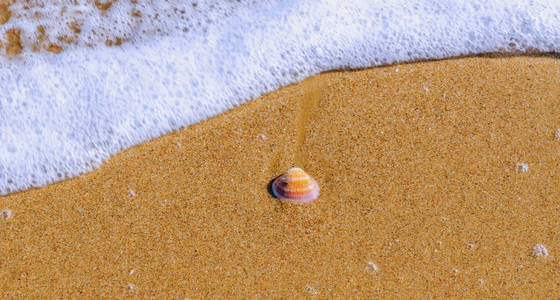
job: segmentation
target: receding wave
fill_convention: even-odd
[[[153,0],[96,2],[80,1],[51,1],[50,5],[30,1],[16,2],[7,8],[10,16],[2,18],[0,9],[0,33],[10,37],[2,43],[5,55],[0,60],[0,194],[40,186],[92,170],[111,155],[136,144],[211,117],[265,93],[323,71],[345,68],[361,68],[422,59],[434,59],[493,52],[513,53],[560,52],[560,2],[554,0],[516,1],[489,0],[453,1],[446,0],[320,1],[203,1],[193,2]]]

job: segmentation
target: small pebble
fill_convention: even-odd
[[[516,166],[517,171],[520,172],[527,172],[529,168],[528,164],[524,163],[517,163]]]
[[[133,191],[135,190],[129,189],[129,195],[132,196],[136,196],[136,193]]]
[[[12,210],[7,209],[5,210],[1,210],[0,213],[0,217],[5,218],[3,219],[8,219],[12,217]]]
[[[378,271],[378,266],[373,262],[368,262],[367,265],[367,269],[371,270],[375,272]]]
[[[544,244],[536,244],[533,249],[532,255],[536,257],[544,257],[548,256],[548,251]]]
[[[555,132],[555,134],[556,138],[560,139],[560,129],[557,129]]]
[[[308,285],[308,286],[305,287],[306,290],[310,293],[314,295],[318,294],[318,291],[314,288]]]

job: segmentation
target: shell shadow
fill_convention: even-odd
[[[272,189],[273,183],[276,179],[280,177],[281,175],[278,176],[269,181],[268,185],[267,186],[267,190],[270,195],[274,198],[278,200],[281,200],[279,199],[275,196],[273,191]]]
[[[275,205],[274,211],[277,213],[281,213],[285,211],[286,207],[287,204],[283,201],[274,195],[274,193],[272,189],[273,183],[274,181],[282,175],[280,175],[270,180],[267,186],[267,190],[269,194],[273,197]]]

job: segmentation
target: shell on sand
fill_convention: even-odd
[[[272,191],[275,197],[279,199],[297,202],[313,202],[319,195],[319,187],[317,183],[313,178],[300,168],[291,168],[284,174],[276,178],[272,184]]]

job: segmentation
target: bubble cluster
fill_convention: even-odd
[[[444,0],[344,1],[333,0],[213,1],[118,0],[114,1],[57,0],[14,0],[0,10],[0,35],[3,36],[0,63],[0,195],[61,180],[93,169],[112,155],[126,148],[223,112],[267,92],[327,70],[367,67],[421,59],[441,58],[489,52],[560,52],[560,2],[551,0],[517,1],[487,0],[455,1]]]

